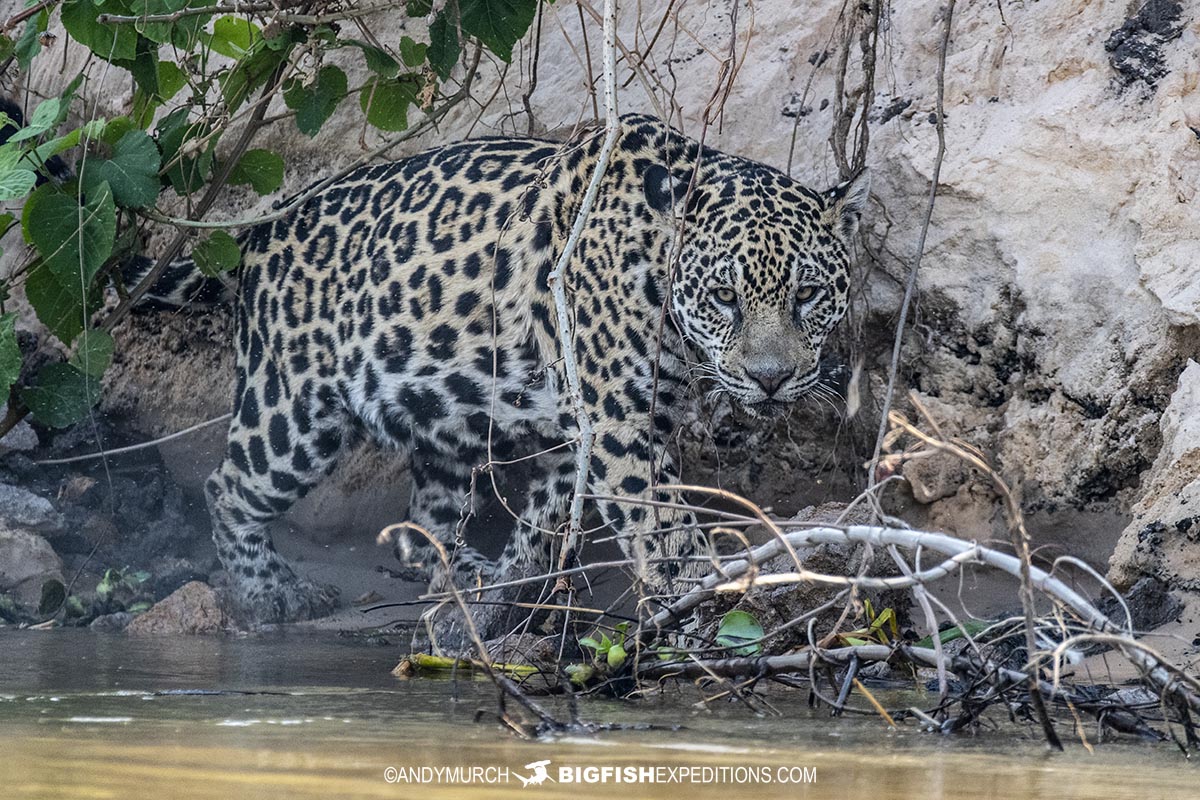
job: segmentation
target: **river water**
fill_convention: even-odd
[[[0,631],[0,798],[214,798],[403,798],[673,798],[954,799],[1087,798],[1151,800],[1200,797],[1200,773],[1172,746],[1123,741],[1100,744],[1092,755],[1076,740],[1067,742],[1067,753],[1049,754],[1030,729],[1009,726],[977,736],[924,734],[909,726],[890,732],[877,716],[835,718],[807,707],[803,691],[773,691],[769,699],[781,716],[758,715],[725,701],[700,710],[690,689],[642,702],[582,701],[581,718],[594,721],[650,724],[661,727],[525,741],[505,731],[496,723],[497,693],[489,682],[393,678],[389,673],[401,649],[324,636],[141,638],[74,631]],[[542,782],[524,786],[521,779],[545,773]]]

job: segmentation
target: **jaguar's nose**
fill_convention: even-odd
[[[772,397],[795,372],[795,367],[791,368],[776,364],[771,364],[745,368],[746,375],[762,387],[768,398]]]

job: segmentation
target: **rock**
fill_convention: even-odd
[[[132,634],[170,635],[175,634],[209,634],[223,632],[229,628],[230,620],[213,588],[204,583],[194,581],[185,585],[155,605],[148,611],[134,619],[125,630]]]
[[[63,522],[62,517],[49,501],[23,488],[0,483],[0,523],[22,528],[51,531],[61,529]]]
[[[484,646],[488,651],[490,659],[498,663],[525,664],[547,667],[553,667],[557,662],[561,636],[543,636],[531,633],[524,633],[498,637],[484,642]]]
[[[1200,592],[1200,442],[1200,364],[1190,360],[1160,422],[1162,446],[1154,463],[1143,478],[1144,492],[1133,509],[1133,520],[1121,535],[1109,565],[1109,579],[1120,589],[1132,588],[1144,575],[1156,578],[1171,589]]]
[[[370,590],[351,601],[352,605],[357,606],[365,606],[374,605],[382,602],[384,598],[376,591]]]
[[[198,569],[192,562],[184,558],[170,557],[159,557],[150,562],[148,569],[152,576],[152,592],[155,598],[164,598],[170,595],[185,585],[192,582],[205,582],[207,577],[207,571]]]
[[[805,507],[792,517],[793,521],[816,523],[823,523],[833,525],[852,525],[869,524],[874,521],[872,513],[867,504],[861,503],[851,508],[846,503],[836,502],[829,502],[818,505]]]
[[[41,599],[43,583],[53,580],[63,582],[62,561],[44,537],[28,531],[0,527],[0,593],[9,593],[18,604],[27,609],[36,609]]]
[[[1177,619],[1184,610],[1184,604],[1168,590],[1163,582],[1151,576],[1142,576],[1124,595],[1125,604],[1128,608],[1134,631],[1139,632],[1152,630]],[[1125,611],[1117,600],[1110,595],[1106,595],[1097,605],[1098,609],[1114,622],[1123,626],[1127,623]]]
[[[107,633],[119,632],[125,630],[135,617],[129,612],[122,611],[104,615],[96,618],[88,626],[90,630]]]
[[[69,502],[73,503],[78,502],[97,484],[97,480],[92,477],[78,474],[70,477],[60,490],[58,496],[60,502]]]
[[[1181,16],[1182,8],[1179,0],[1148,0],[1137,12],[1126,19],[1120,28],[1113,32],[1105,42],[1105,50],[1110,53],[1109,61],[1121,81],[1126,87],[1139,80],[1152,89],[1167,72],[1162,52],[1162,45],[1181,36],[1184,28]]]
[[[929,504],[954,495],[965,481],[967,476],[962,460],[947,453],[935,453],[926,458],[916,459],[903,463],[902,475],[907,480],[915,502]]]
[[[28,452],[37,448],[39,441],[36,434],[27,420],[22,419],[0,439],[0,456],[13,452]],[[1,404],[0,409],[0,420],[7,414],[7,404]]]

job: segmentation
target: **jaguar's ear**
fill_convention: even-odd
[[[864,169],[848,180],[826,191],[823,196],[826,204],[826,217],[845,241],[849,241],[858,229],[859,223],[868,201],[870,192],[870,178],[868,170]]]
[[[659,164],[653,164],[644,172],[644,191],[647,204],[655,211],[665,214],[671,214],[673,210],[683,199],[686,195],[687,189],[687,183],[676,179],[667,168]]]

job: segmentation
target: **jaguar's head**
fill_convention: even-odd
[[[848,302],[851,240],[870,192],[866,172],[823,193],[809,190],[769,167],[754,165],[707,185],[698,185],[687,202],[682,248],[670,291],[673,321],[701,358],[700,370],[755,416],[776,416],[818,384],[821,348],[831,330],[845,313]],[[679,189],[668,195],[663,182],[671,180],[665,170],[647,175],[647,196],[652,206],[674,203]]]

